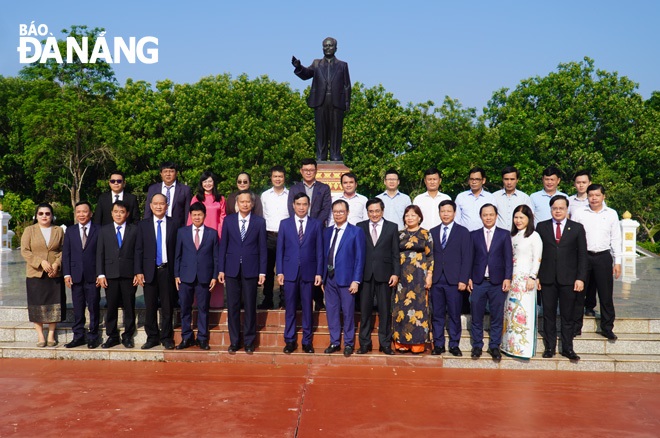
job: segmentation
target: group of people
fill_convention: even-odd
[[[432,355],[445,354],[445,326],[448,333],[448,351],[460,357],[461,313],[471,313],[472,359],[480,358],[484,347],[484,314],[490,313],[488,353],[497,361],[502,353],[521,358],[534,357],[536,347],[537,290],[543,306],[543,357],[554,357],[557,346],[556,320],[558,304],[561,323],[561,354],[572,360],[580,360],[572,346],[573,338],[581,333],[583,314],[594,315],[597,292],[601,308],[601,334],[614,341],[613,276],[620,276],[621,236],[617,213],[605,205],[605,187],[591,183],[589,172],[578,172],[574,178],[577,194],[570,198],[557,190],[561,173],[554,166],[543,170],[543,189],[529,196],[516,188],[520,173],[512,166],[502,170],[503,189],[491,194],[484,189],[487,174],[480,167],[469,170],[469,189],[453,199],[439,191],[442,180],[439,169],[427,169],[424,178],[427,190],[413,199],[398,190],[400,182],[397,170],[388,170],[384,177],[385,191],[371,200],[357,193],[358,177],[351,172],[341,175],[342,193],[332,195],[328,185],[316,180],[317,164],[313,158],[301,160],[301,181],[286,189],[286,171],[281,165],[270,168],[271,187],[259,196],[250,190],[250,175],[242,171],[237,178],[237,190],[225,198],[217,192],[217,177],[211,172],[202,173],[195,195],[187,185],[177,181],[177,167],[172,163],[161,164],[161,182],[149,187],[142,220],[136,197],[125,191],[125,176],[114,171],[109,178],[110,191],[99,196],[94,216],[90,202],[82,201],[75,206],[76,224],[65,231],[53,225],[53,209],[48,203],[37,206],[34,225],[24,230],[20,249],[27,263],[28,312],[39,337],[38,346],[56,346],[55,325],[64,319],[66,284],[72,291],[74,314],[73,339],[65,347],[134,347],[136,288],[143,286],[146,311],[144,350],[160,345],[167,349],[184,349],[195,345],[209,350],[209,307],[227,306],[231,353],[256,351],[256,309],[273,309],[275,283],[280,287],[279,306],[285,309],[284,354],[297,351],[296,312],[302,311],[302,351],[314,354],[312,311],[326,309],[330,339],[326,355],[342,349],[345,356],[371,352],[375,305],[377,310],[379,351],[387,354],[424,352],[427,343],[433,342]],[[106,289],[106,339],[103,343],[99,331],[100,288]],[[182,341],[174,344],[172,317],[175,306],[181,305]],[[359,349],[354,345],[356,306],[360,310]],[[124,331],[120,335],[117,324],[119,306],[123,308]],[[197,302],[197,333],[193,332],[192,307]],[[257,307],[257,287],[263,286],[264,301]],[[85,308],[90,312],[89,330],[85,330]],[[49,323],[48,340],[44,338],[43,323]]]

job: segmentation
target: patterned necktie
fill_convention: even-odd
[[[115,194],[115,198],[114,202],[117,202],[119,199],[119,195],[117,194]]]
[[[161,226],[162,220],[157,220],[157,227],[156,246],[157,244],[156,253],[156,265],[159,266],[163,263],[162,258],[162,230]]]
[[[334,260],[335,246],[340,228],[335,227],[335,231],[329,252],[328,257],[328,271],[332,271],[332,275],[334,275]]]
[[[240,230],[241,240],[244,241],[246,233],[246,224],[247,220],[245,219],[241,219],[242,225]]]
[[[303,233],[303,219],[299,219],[299,223],[300,223],[298,231],[298,236],[299,242],[301,245],[303,238],[304,234]]]
[[[120,230],[121,230],[121,226],[117,226],[117,232],[116,234],[119,248],[123,247],[122,246],[122,238]]]
[[[447,236],[448,228],[449,227],[445,226],[443,232],[443,234],[441,240],[441,245],[443,249],[445,249],[447,241]]]
[[[166,200],[168,207],[169,207],[171,199],[171,192],[172,186],[165,186],[166,190]]]
[[[196,249],[199,249],[200,244],[200,240],[199,233],[200,229],[198,228],[195,229],[196,232],[194,240],[194,242]]]
[[[377,229],[378,223],[372,223],[372,230],[371,235],[372,241],[374,245],[375,246],[378,239]]]
[[[556,231],[555,235],[556,243],[559,244],[561,237],[561,230],[560,225],[561,225],[558,221],[556,224]]]
[[[82,246],[82,247],[84,250],[87,242],[88,234],[87,236],[86,226],[83,226]]]

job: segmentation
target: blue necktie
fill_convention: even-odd
[[[116,233],[119,248],[123,247],[122,246],[122,238],[120,230],[121,230],[121,226],[117,226],[117,235]]]
[[[242,225],[240,230],[241,238],[242,242],[244,240],[246,233],[246,227],[245,229],[247,219],[241,219]]]
[[[157,243],[156,254],[156,265],[158,266],[162,265],[162,231],[161,226],[162,220],[157,220],[158,227],[157,228],[156,245]]]
[[[445,249],[447,240],[447,235],[448,227],[446,226],[445,225],[441,241],[441,245],[443,249]]]

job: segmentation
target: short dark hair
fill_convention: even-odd
[[[423,214],[421,210],[418,205],[411,204],[405,208],[404,213],[402,217],[402,219],[405,225],[405,216],[408,211],[413,210],[417,216],[418,215],[420,218],[420,225],[422,221],[423,223],[424,218]]]
[[[286,171],[284,167],[285,166],[278,165],[274,165],[276,166],[272,166],[270,170],[270,176],[272,176],[274,172],[280,172],[284,174],[285,177],[286,175]]]
[[[175,163],[171,161],[165,161],[160,164],[160,171],[164,170],[165,169],[172,169],[176,171],[178,171],[178,169]]]
[[[250,175],[249,173],[245,171],[240,171],[236,178],[238,181],[238,177],[243,174],[247,176],[248,180],[248,182],[251,186],[252,182],[252,180]]]
[[[485,179],[486,177],[486,170],[481,167],[472,167],[474,168],[470,169],[468,176],[474,173],[480,173],[482,179]]]
[[[513,218],[517,212],[521,212],[523,214],[528,217],[528,223],[524,235],[525,238],[530,236],[534,231],[534,216],[532,211],[530,207],[524,204],[522,204],[515,208],[512,217],[512,221],[511,236],[515,236],[518,232],[517,228],[513,222]]]
[[[250,196],[251,201],[254,205],[255,201],[255,197],[256,198],[253,192],[249,190],[240,190],[236,192],[236,197],[234,198],[238,201],[239,196],[245,194],[251,195]]]
[[[189,211],[191,213],[194,211],[202,211],[206,216],[206,208],[204,204],[198,201],[196,202],[195,202],[190,206]]]
[[[309,196],[304,192],[299,192],[295,194],[293,198],[294,204],[295,202],[295,201],[301,198],[306,198],[309,203]]]
[[[601,184],[593,183],[595,184],[590,184],[587,188],[587,194],[592,191],[595,191],[600,190],[601,194],[605,195],[605,189],[603,185]]]
[[[345,177],[352,178],[355,182],[356,183],[358,182],[357,177],[353,172],[345,172],[347,173],[343,173],[340,178],[340,182],[343,182],[343,178]]]
[[[122,200],[116,200],[113,204],[112,210],[115,206],[119,206],[121,208],[125,209],[130,214],[128,207],[126,202]]]
[[[315,159],[313,158],[303,158],[301,161],[301,167],[307,165],[314,165],[315,169],[317,167],[317,163]]]
[[[555,195],[550,199],[549,204],[551,206],[553,206],[556,201],[560,200],[564,200],[566,204],[567,208],[569,206],[569,202],[568,198],[564,195],[562,195],[558,194],[560,195]]]
[[[372,198],[368,200],[365,206],[365,207],[367,210],[370,206],[375,204],[379,204],[381,208],[381,210],[384,210],[385,209],[384,202],[379,198]]]
[[[125,179],[125,175],[122,171],[116,170],[115,170],[111,172],[110,171],[109,178],[113,175],[119,175],[123,178],[121,179]]]
[[[561,173],[559,169],[553,166],[548,166],[543,170],[542,175],[543,177],[556,175],[557,177],[561,179]]]
[[[519,179],[520,177],[520,173],[518,169],[516,167],[512,166],[507,166],[502,169],[501,174],[502,177],[506,174],[515,172],[516,174],[516,178]]]
[[[397,170],[393,168],[389,168],[385,173],[384,177],[385,179],[388,175],[392,174],[396,175],[400,180],[400,176]]]
[[[37,218],[39,209],[42,208],[47,208],[50,210],[51,214],[51,225],[54,220],[55,220],[54,211],[52,205],[44,202],[37,205],[35,209],[33,224],[37,223]]]
[[[592,177],[590,171],[584,169],[576,172],[573,177],[573,181],[575,181],[577,177],[582,176],[587,176],[589,181],[593,180],[592,179]]]
[[[428,168],[424,173],[424,177],[431,175],[436,174],[440,177],[441,177],[440,170],[435,167],[430,167],[432,168]]]
[[[498,210],[496,206],[493,204],[489,203],[482,205],[479,211],[479,216],[481,216],[482,212],[485,208],[490,207],[494,208],[496,215],[498,214]]]
[[[86,200],[82,200],[80,201],[79,201],[75,204],[74,209],[74,211],[76,207],[83,205],[87,205],[91,213],[93,211],[92,206],[90,202]]]
[[[443,206],[449,205],[453,207],[454,212],[456,211],[457,207],[456,203],[452,200],[448,199],[440,202],[440,203],[438,207],[439,212],[440,210]]]
[[[334,206],[340,203],[342,203],[345,205],[347,212],[350,210],[348,202],[342,199],[336,199],[332,204],[331,208],[334,208]]]

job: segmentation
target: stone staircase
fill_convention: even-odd
[[[144,309],[136,309],[138,320],[138,332],[135,337],[136,349],[125,349],[122,345],[107,349],[88,350],[85,346],[70,349],[64,348],[64,344],[72,339],[72,309],[67,310],[67,322],[59,325],[57,331],[58,347],[36,348],[36,336],[32,324],[28,322],[26,307],[0,307],[0,358],[36,358],[90,360],[181,361],[269,363],[278,364],[305,364],[442,367],[455,368],[512,369],[627,372],[660,372],[660,318],[618,318],[615,323],[615,331],[620,338],[616,341],[609,341],[597,333],[598,318],[586,317],[582,335],[574,340],[574,349],[582,357],[579,362],[573,363],[559,355],[551,359],[541,359],[542,341],[539,335],[537,342],[538,355],[530,360],[513,359],[506,356],[499,362],[494,362],[485,351],[480,360],[471,360],[470,355],[469,316],[462,316],[463,331],[460,346],[465,356],[458,358],[446,353],[441,356],[433,356],[428,353],[417,355],[410,354],[389,356],[377,352],[378,341],[376,332],[372,333],[372,343],[377,349],[369,354],[352,356],[346,359],[340,352],[328,355],[322,353],[329,343],[329,336],[325,312],[314,312],[314,340],[315,354],[304,354],[301,349],[290,355],[283,354],[284,310],[257,311],[257,351],[250,356],[242,350],[235,354],[228,354],[226,350],[229,343],[225,310],[212,310],[210,316],[211,334],[210,339],[211,351],[203,351],[196,347],[180,351],[157,347],[146,351],[139,348],[147,339],[142,326],[144,319]],[[178,312],[175,319],[175,343],[181,342]],[[356,327],[359,320],[359,313],[356,317]],[[489,326],[486,316],[485,327]],[[488,341],[486,332],[485,337],[486,346]]]

